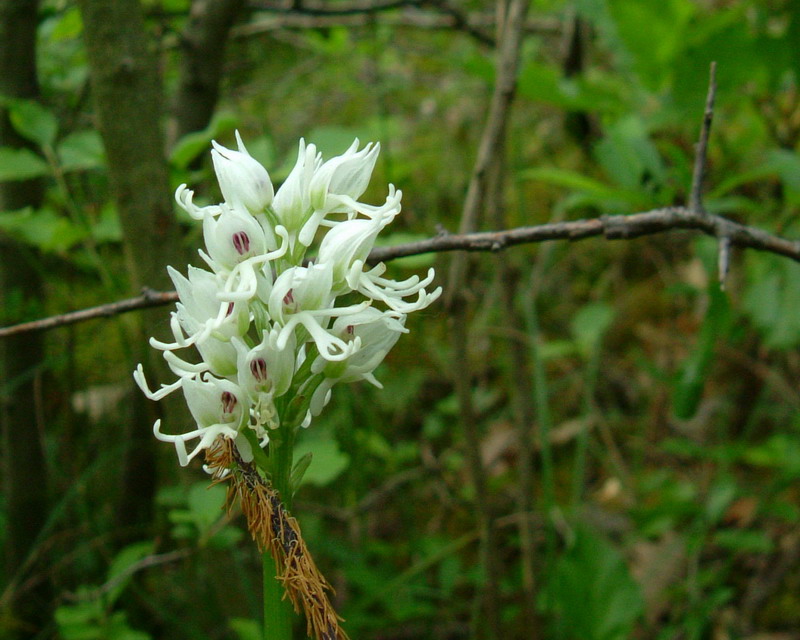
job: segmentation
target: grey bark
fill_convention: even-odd
[[[174,120],[171,133],[172,142],[189,133],[202,130],[208,125],[218,102],[224,67],[225,51],[231,28],[245,5],[245,0],[194,0],[191,7],[189,20],[182,36],[181,48],[183,53],[178,90],[176,94]]]
[[[133,287],[137,291],[145,286],[162,288],[169,283],[164,266],[186,264],[179,243],[178,227],[174,215],[160,121],[162,114],[162,92],[156,59],[149,48],[140,3],[136,0],[79,0],[78,5],[81,12],[97,123],[106,150],[109,178],[124,235],[123,248]],[[118,524],[123,531],[127,528],[130,533],[150,522],[155,481],[155,451],[151,428],[156,409],[154,403],[146,402],[138,391],[133,394],[127,438],[129,448],[123,468],[123,484]],[[143,332],[133,332],[134,358],[140,361],[150,358],[145,336],[154,334],[163,323],[162,315],[153,311],[143,314]]]

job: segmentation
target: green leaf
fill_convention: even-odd
[[[47,252],[54,252],[59,253],[67,250],[79,243],[88,234],[84,229],[74,224],[67,218],[49,209],[33,209],[28,207],[18,211],[0,213],[0,229],[20,240]]]
[[[723,548],[731,551],[751,554],[768,553],[772,552],[775,545],[765,531],[753,531],[737,529],[724,529],[716,532],[713,539],[714,543]]]
[[[16,99],[7,103],[10,122],[19,134],[42,147],[51,146],[54,141],[58,131],[58,122],[55,116],[40,104],[34,101]]]
[[[122,230],[121,225],[117,211],[113,201],[109,201],[104,204],[99,217],[92,226],[91,231],[92,236],[98,244],[121,241],[122,237]]]
[[[295,447],[295,456],[300,460],[309,453],[313,453],[313,458],[310,462],[308,469],[304,475],[303,483],[321,486],[326,486],[336,479],[347,467],[350,462],[349,456],[340,450],[338,443],[332,435],[323,433],[323,434],[301,440]]]
[[[239,618],[232,618],[229,622],[229,627],[238,635],[238,640],[263,640],[263,634],[260,623],[254,620]]]
[[[204,130],[187,134],[177,141],[170,155],[170,163],[178,169],[185,169],[199,156],[208,150],[212,140],[235,129],[239,122],[237,117],[227,112],[221,112],[214,115],[210,123]]]
[[[748,264],[750,268],[749,279],[743,298],[743,309],[762,336],[766,347],[777,349],[790,349],[800,344],[800,314],[796,313],[800,305],[800,264],[771,256],[755,255],[749,257]]]
[[[707,376],[713,357],[717,340],[725,337],[729,331],[731,323],[730,306],[726,295],[714,281],[708,288],[709,303],[698,340],[692,352],[682,366],[673,391],[673,410],[677,418],[686,420],[694,416],[699,405]]]
[[[192,484],[188,497],[188,506],[194,522],[202,534],[221,517],[226,498],[226,489],[220,485],[213,485],[209,486],[204,482]]]
[[[123,548],[114,558],[109,567],[107,577],[107,581],[111,582],[117,580],[113,588],[106,593],[106,601],[109,605],[114,603],[124,590],[131,580],[132,574],[128,573],[131,567],[145,557],[153,553],[154,545],[153,541],[145,541],[131,544]]]
[[[48,164],[40,157],[28,149],[17,149],[9,147],[0,147],[0,182],[5,181],[13,181],[24,180],[49,175],[50,171]]]
[[[671,63],[686,44],[686,31],[692,17],[698,9],[690,0],[641,0],[637,2],[631,2],[627,0],[610,0],[608,6],[616,25],[616,32],[623,42],[634,62],[643,82],[653,89],[660,89],[669,75],[673,66]]]
[[[597,348],[603,336],[614,319],[614,308],[604,303],[590,303],[581,308],[572,319],[571,326],[572,333],[581,352],[585,357],[591,355]]]
[[[112,614],[111,618],[106,626],[106,632],[105,637],[109,640],[151,640],[152,636],[148,633],[130,628],[126,614],[123,610]]]
[[[660,186],[664,179],[665,171],[661,158],[640,117],[634,115],[630,115],[607,127],[605,137],[595,146],[595,155],[605,170],[617,185],[635,191],[647,186]]]
[[[552,628],[549,637],[555,640],[580,638],[584,640],[626,640],[631,637],[634,625],[643,612],[644,605],[640,587],[632,578],[620,553],[604,539],[586,527],[581,526],[576,530],[573,544],[555,561],[551,574],[547,577],[542,597],[545,607],[552,617]]]
[[[595,179],[576,172],[555,168],[544,167],[527,169],[520,172],[519,177],[524,180],[538,180],[581,192],[585,197],[585,204],[593,204],[605,210],[613,211],[626,210],[634,210],[646,206],[649,202],[640,191],[611,186]]]
[[[305,474],[311,464],[313,456],[313,452],[309,451],[301,456],[295,463],[291,473],[291,486],[296,490],[301,484]]]
[[[104,147],[100,136],[95,130],[85,130],[71,133],[60,142],[57,149],[61,169],[66,172],[102,168],[105,163]]]

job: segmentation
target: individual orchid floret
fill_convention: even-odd
[[[250,257],[266,253],[267,249],[265,234],[260,224],[250,215],[236,208],[226,208],[217,218],[207,214],[203,221],[203,234],[208,254],[218,270],[223,269],[231,270],[238,264]]]
[[[280,421],[274,400],[283,395],[289,390],[295,372],[296,354],[296,344],[293,336],[283,350],[279,350],[276,345],[277,341],[277,331],[263,331],[263,341],[252,349],[241,339],[233,339],[238,355],[238,383],[245,393],[250,404],[251,425],[260,439],[268,438],[265,429],[274,429],[280,426]]]
[[[310,408],[312,415],[318,415],[329,400],[332,387],[336,384],[364,380],[381,389],[383,385],[375,378],[373,372],[383,360],[402,334],[408,332],[404,325],[405,315],[393,312],[382,312],[374,308],[369,308],[359,313],[336,319],[331,331],[346,341],[359,341],[361,346],[344,361],[329,362],[319,356],[312,365],[312,372],[323,372],[325,377],[313,395]]]
[[[369,300],[355,305],[340,307],[333,306],[332,277],[332,267],[328,264],[319,264],[306,267],[292,267],[283,272],[276,280],[271,291],[268,306],[270,316],[280,329],[277,345],[281,350],[297,327],[303,326],[323,357],[330,360],[340,360],[345,358],[357,348],[359,344],[350,344],[326,330],[325,326],[330,318],[356,313],[369,306]]]
[[[339,196],[346,196],[354,200],[358,200],[367,188],[380,150],[380,144],[368,144],[361,151],[357,151],[359,142],[357,138],[344,154],[333,158],[324,163],[315,173],[310,185],[311,206],[316,210],[333,209],[341,204]]]
[[[262,341],[250,350],[242,339],[233,339],[237,354],[238,376],[239,384],[251,399],[255,399],[261,394],[269,394],[275,397],[280,397],[288,391],[295,371],[296,353],[296,343],[292,336],[282,350],[277,348],[279,330],[274,329],[270,332],[264,331]]]
[[[226,148],[212,140],[212,158],[219,185],[226,203],[233,207],[241,206],[253,214],[262,212],[272,203],[274,194],[273,186],[265,168],[248,153],[237,130],[236,135],[238,151],[234,151]]]
[[[338,294],[351,289],[346,286],[342,287],[354,263],[359,262],[363,264],[367,259],[381,230],[390,223],[399,212],[402,193],[391,188],[386,204],[370,218],[358,218],[340,222],[327,232],[321,242],[318,257],[320,263],[332,265],[334,286]]]
[[[299,144],[298,156],[294,167],[275,195],[272,205],[272,209],[278,221],[292,233],[299,231],[312,212],[310,197],[310,185],[316,169],[321,165],[321,157],[312,143],[307,146],[302,138]]]
[[[232,336],[247,331],[250,320],[249,312],[245,304],[230,302],[219,301],[220,278],[214,274],[190,266],[188,270],[188,279],[170,266],[168,272],[176,287],[180,301],[176,306],[176,311],[172,312],[170,324],[175,342],[167,343],[151,338],[150,343],[153,347],[162,350],[173,350],[195,345],[206,340],[213,334],[219,339],[226,340]]]
[[[219,435],[236,439],[240,429],[246,422],[247,417],[241,389],[232,382],[209,377],[206,381],[188,379],[184,380],[182,386],[188,407],[197,425],[197,429],[178,435],[163,434],[160,429],[160,420],[156,421],[153,428],[156,439],[167,442],[172,442],[175,446],[181,466],[185,466],[201,451],[208,448]],[[192,451],[187,454],[186,443],[197,438],[201,439]]]

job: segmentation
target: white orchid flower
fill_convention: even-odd
[[[323,163],[315,145],[300,141],[295,167],[275,194],[267,170],[250,156],[237,132],[238,152],[213,143],[212,159],[225,202],[201,207],[194,204],[192,191],[182,184],[176,192],[176,201],[193,219],[202,220],[205,251],[199,251],[209,270],[189,267],[186,276],[169,267],[179,300],[169,322],[174,342],[149,340],[161,353],[177,380],[151,391],[140,364],[133,373],[135,381],[149,399],[158,400],[181,389],[197,427],[179,435],[164,434],[159,420],[152,427],[157,438],[174,444],[180,463],[184,466],[221,436],[232,439],[244,461],[254,460],[253,446],[266,446],[274,429],[308,427],[331,397],[335,384],[364,380],[381,387],[373,372],[405,331],[406,314],[426,307],[441,295],[441,287],[428,291],[435,273],[395,281],[386,277],[383,263],[367,270],[365,264],[380,232],[400,213],[402,193],[391,185],[384,204],[370,205],[359,201],[368,186],[380,145],[368,145],[360,150],[357,139],[346,152]],[[318,235],[322,235],[313,263],[303,265],[304,255]],[[312,396],[299,405],[304,415],[286,407],[298,406],[291,394]],[[292,423],[281,424],[290,415]]]

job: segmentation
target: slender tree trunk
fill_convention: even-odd
[[[182,266],[185,262],[179,243],[178,229],[174,213],[160,121],[162,114],[162,93],[156,60],[149,49],[142,12],[138,0],[78,0],[82,17],[97,123],[106,149],[109,177],[124,234],[123,247],[132,285],[137,291],[144,286],[159,288],[170,286],[164,266],[170,263]],[[131,406],[132,412],[127,439],[130,446],[124,463],[122,500],[119,523],[121,527],[140,527],[150,522],[155,481],[155,450],[150,426],[154,417],[155,407],[136,392]],[[134,331],[134,358],[143,361],[149,358],[145,335],[153,335],[163,323],[163,313],[157,310],[142,313],[143,331]]]
[[[178,90],[175,101],[174,118],[170,133],[171,143],[189,133],[202,130],[207,126],[217,105],[224,68],[225,50],[231,28],[245,5],[245,0],[194,0],[191,6],[189,20],[182,35],[181,44],[183,53]]]
[[[6,572],[13,576],[32,551],[46,519],[47,507],[47,475],[39,425],[36,420],[37,382],[43,357],[43,338],[41,333],[28,333],[0,340],[0,423],[2,427],[3,481],[7,515]],[[35,99],[39,94],[35,64],[36,56],[37,0],[0,0],[0,95],[21,98]],[[42,283],[35,253],[0,235],[0,300],[9,301],[18,297],[24,302],[42,299]],[[35,589],[18,594],[13,615],[21,632],[31,638],[49,618],[49,587],[41,581]],[[29,205],[36,207],[41,203],[43,189],[40,180],[0,183],[0,211],[14,210]],[[18,147],[27,144],[13,130],[4,109],[0,114],[0,145]],[[6,323],[17,322],[27,318],[5,316]],[[9,304],[3,313],[15,313],[20,309]]]

